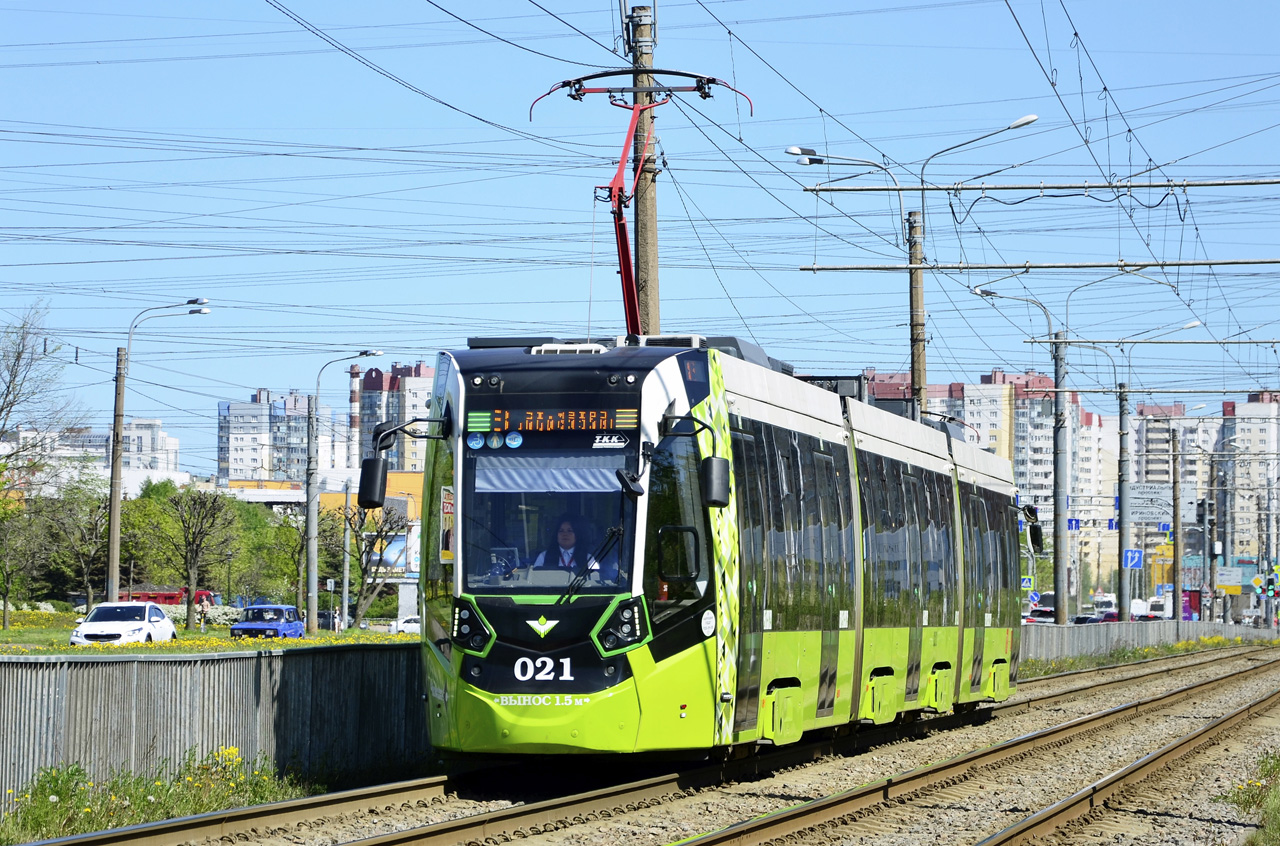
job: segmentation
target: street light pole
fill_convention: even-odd
[[[1053,560],[1054,564],[1055,624],[1067,624],[1067,546],[1068,542],[1067,523],[1068,473],[1066,392],[1063,388],[1066,380],[1064,333],[1054,331],[1049,310],[1038,300],[1001,294],[985,289],[973,289],[979,296],[1009,299],[1035,305],[1043,311],[1046,320],[1054,365],[1054,420],[1053,431],[1054,487],[1053,491],[1054,541]]]
[[[920,171],[920,211],[918,221],[908,223],[909,260],[911,267],[909,274],[909,292],[912,386],[912,391],[919,412],[924,413],[927,405],[926,347],[925,314],[923,291],[924,240],[926,236],[925,215],[925,171],[930,161],[938,156],[978,142],[1007,131],[1024,127],[1036,121],[1038,116],[1031,114],[1022,117],[1007,126],[937,151],[925,159]],[[1055,612],[1058,623],[1065,623],[1065,608]],[[1060,557],[1056,547],[1058,530],[1055,524],[1055,562]]]
[[[363,350],[356,354],[338,358],[325,363],[317,373],[315,394],[308,398],[308,426],[306,480],[306,504],[305,517],[307,586],[306,611],[306,627],[308,634],[315,634],[318,630],[317,624],[318,610],[318,495],[317,475],[318,455],[318,399],[322,374],[329,365],[358,358],[383,355],[381,350]]]
[[[117,348],[113,423],[111,443],[111,466],[108,519],[108,563],[105,589],[106,601],[118,601],[121,539],[122,475],[122,449],[125,390],[133,333],[139,324],[153,318],[210,313],[211,309],[199,307],[180,312],[172,312],[148,315],[148,312],[191,306],[203,306],[209,302],[206,298],[192,298],[184,302],[147,308],[139,312],[130,323],[126,347]]]

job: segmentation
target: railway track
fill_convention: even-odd
[[[842,842],[901,843],[904,836],[922,838],[945,829],[948,843],[974,843],[985,846],[1039,843],[1073,821],[1105,806],[1109,799],[1138,784],[1160,769],[1235,730],[1239,723],[1280,705],[1280,660],[1266,662],[1232,679],[1265,677],[1267,690],[1215,718],[1200,722],[1196,714],[1210,698],[1221,699],[1222,680],[1207,681],[1084,718],[1002,744],[740,824],[687,841],[687,846],[751,846],[785,841],[789,844]],[[1036,774],[1051,773],[1070,756],[1084,755],[1100,746],[1109,749],[1116,735],[1142,733],[1147,743],[1146,727],[1139,723],[1197,722],[1195,729],[1176,736],[1124,767],[1044,805],[1043,790],[1031,789]],[[1038,807],[1034,813],[1021,817],[1018,807]],[[936,813],[942,807],[957,809],[946,814]],[[1065,779],[1045,778],[1057,786]]]
[[[1041,708],[1052,709],[1064,702],[1157,677],[1167,677],[1174,670],[1192,670],[1210,665],[1229,669],[1228,662],[1248,662],[1260,649],[1228,649],[1191,661],[1185,655],[1143,663],[1137,673],[1125,669],[1071,674],[1024,683],[1017,699],[967,715],[948,715],[899,726],[783,748],[777,752],[549,798],[529,803],[495,808],[493,803],[459,798],[466,777],[424,779],[103,832],[55,841],[62,846],[110,846],[125,843],[146,846],[172,846],[195,842],[297,842],[300,836],[309,840],[332,828],[335,821],[357,818],[395,819],[404,831],[354,839],[335,832],[321,837],[324,842],[357,842],[367,846],[389,846],[396,843],[439,844],[499,842],[510,838],[543,835],[583,822],[606,820],[688,797],[725,783],[752,781],[833,755],[846,755],[891,743],[904,736],[918,738],[944,729],[984,722],[998,712],[1019,713]],[[492,771],[488,780],[498,783],[527,783],[530,777],[526,767],[506,776]]]

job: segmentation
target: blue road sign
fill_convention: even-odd
[[[1031,591],[1028,596],[1029,601],[1033,603],[1037,603],[1040,598],[1040,594],[1035,591]]]
[[[1069,531],[1080,531],[1080,519],[1076,518],[1068,518],[1067,522],[1067,526]]]
[[[1165,532],[1169,532],[1172,528],[1171,523],[1163,522],[1158,524],[1158,531]]]
[[[1143,549],[1125,549],[1123,552],[1123,569],[1142,569],[1142,565],[1144,554]]]
[[[1107,528],[1109,531],[1113,531],[1117,529],[1117,521],[1114,519],[1108,519],[1108,523]]]
[[[1031,576],[1021,576],[1021,588],[1024,590],[1031,590],[1034,586],[1034,578]]]

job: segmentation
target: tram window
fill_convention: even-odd
[[[739,541],[741,606],[743,613],[743,631],[759,631],[758,609],[764,597],[762,564],[763,560],[763,528],[757,441],[749,434],[734,432],[732,438]]]
[[[922,571],[922,564],[924,560],[922,532],[922,510],[924,506],[924,487],[914,469],[905,465],[902,469],[902,509],[906,518],[906,547],[905,564],[906,582],[911,588],[905,592],[904,600],[905,618],[903,622],[914,626],[920,623],[919,604],[925,589],[925,575]]]
[[[681,610],[695,603],[707,593],[711,566],[708,550],[709,526],[701,500],[696,442],[692,438],[676,436],[663,439],[654,451],[649,477],[649,509],[646,534],[646,565],[644,569],[644,592],[649,601],[655,632],[676,621]],[[667,581],[662,578],[658,556],[661,548],[661,554],[681,554],[703,563],[691,578]],[[678,547],[687,543],[695,545],[692,552],[679,553],[668,544]],[[667,564],[664,557],[662,568],[679,566],[678,562]]]
[[[630,585],[628,545],[616,530],[632,525],[632,503],[622,492],[615,471],[626,467],[626,456],[620,452],[544,449],[535,451],[467,453],[465,462],[470,478],[470,494],[464,510],[463,555],[467,589],[482,592],[542,592],[563,590],[578,574],[586,572],[585,582],[576,590],[613,593]],[[571,547],[561,543],[560,528],[567,522],[572,530]],[[569,564],[556,561],[566,548],[572,550]]]
[[[821,515],[819,502],[814,451],[816,447],[815,439],[805,435],[794,435],[792,443],[793,465],[797,468],[798,486],[795,501],[798,506],[796,518],[797,557],[800,594],[798,627],[802,630],[822,630],[822,599],[820,593],[821,570],[823,555],[820,521]]]
[[[835,609],[849,609],[846,597],[847,575],[847,560],[841,547],[841,508],[834,461],[831,456],[819,453],[815,455],[816,473],[821,511],[821,528],[823,552],[821,589],[829,594]]]

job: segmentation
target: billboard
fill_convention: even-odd
[[[381,550],[371,550],[368,571],[370,576],[382,577],[384,576],[415,579],[419,577],[421,560],[421,524],[411,523],[406,532],[390,536]]]

